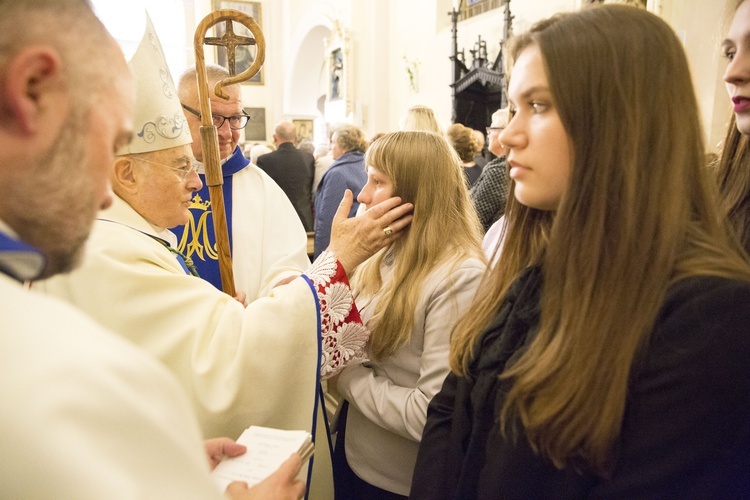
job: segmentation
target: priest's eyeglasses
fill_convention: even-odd
[[[217,129],[221,127],[227,119],[229,122],[230,129],[235,130],[239,130],[245,128],[249,120],[249,116],[243,112],[242,115],[225,116],[214,114],[212,112],[212,118],[213,124]],[[186,110],[202,119],[202,116],[200,112],[186,105],[181,103],[182,107]]]
[[[188,159],[186,160],[179,160],[184,163],[179,166],[170,165],[150,160],[140,157],[135,157],[138,161],[142,161],[148,163],[161,166],[166,167],[175,171],[182,181],[183,181],[193,172],[197,171],[199,164]]]

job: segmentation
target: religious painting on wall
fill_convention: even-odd
[[[248,123],[244,129],[244,137],[245,141],[266,141],[266,131],[265,108],[244,107],[244,111],[249,117]]]
[[[240,11],[252,17],[263,30],[261,15],[261,3],[239,0],[230,1],[222,0],[213,0],[213,6],[214,10],[227,9],[232,9]],[[236,75],[250,67],[254,61],[257,48],[253,45],[241,45],[236,47]],[[225,47],[217,47],[216,59],[218,64],[224,67],[228,67],[227,51]],[[253,37],[248,29],[240,23],[234,22],[232,27],[237,36]],[[259,85],[263,85],[263,70],[261,69],[254,77],[243,83]],[[215,37],[221,37],[225,32],[225,22],[220,22],[215,27]]]
[[[467,0],[469,1],[458,2],[454,1],[454,8],[460,12],[460,20],[465,20],[478,15],[483,14],[491,10],[500,8],[505,4],[505,0]],[[461,7],[459,11],[458,6]]]
[[[313,138],[313,127],[314,127],[312,119],[293,119],[292,121],[295,126],[297,138],[297,144],[298,144],[304,141],[308,141],[312,142]]]
[[[326,87],[324,110],[324,117],[326,121],[333,123],[346,121],[352,111],[352,90],[350,86],[350,77],[353,73],[352,63],[349,57],[350,42],[349,31],[341,26],[338,21],[334,19],[334,25],[330,37],[326,39],[325,48],[325,69],[324,74],[327,81],[320,82]]]
[[[331,59],[330,66],[331,70],[330,77],[330,100],[340,99],[342,94],[343,64],[343,53],[341,48],[337,48],[331,54]]]

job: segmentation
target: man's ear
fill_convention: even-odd
[[[120,156],[115,159],[112,171],[112,184],[114,192],[122,198],[127,198],[129,194],[136,194],[138,190],[138,175],[135,169],[135,163],[132,158],[125,156]]]
[[[27,47],[12,57],[6,68],[2,90],[2,97],[7,116],[18,132],[29,135],[43,131],[56,137],[56,130],[67,120],[70,103],[70,90],[66,82],[59,53],[51,46],[38,45]]]

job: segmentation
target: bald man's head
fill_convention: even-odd
[[[277,146],[282,143],[288,142],[295,143],[297,139],[296,133],[296,129],[295,125],[291,122],[287,121],[280,121],[276,126],[274,136],[274,141]]]

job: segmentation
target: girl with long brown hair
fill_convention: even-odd
[[[734,111],[723,146],[718,172],[722,206],[746,250],[750,253],[750,64],[750,52],[745,42],[750,34],[750,3],[746,0],[735,0],[732,21],[726,38],[722,43],[722,51],[728,62],[724,77],[729,95],[733,102]]]
[[[508,203],[501,260],[486,277],[471,308],[454,329],[451,341],[452,372],[430,405],[413,481],[412,498],[558,498],[592,496],[647,497],[738,497],[750,489],[750,267],[718,207],[716,189],[705,165],[702,132],[688,65],[680,41],[665,22],[644,10],[620,5],[607,5],[547,19],[516,39],[510,52],[514,63],[509,85],[512,119],[499,139],[509,148],[508,160],[513,194]]]

